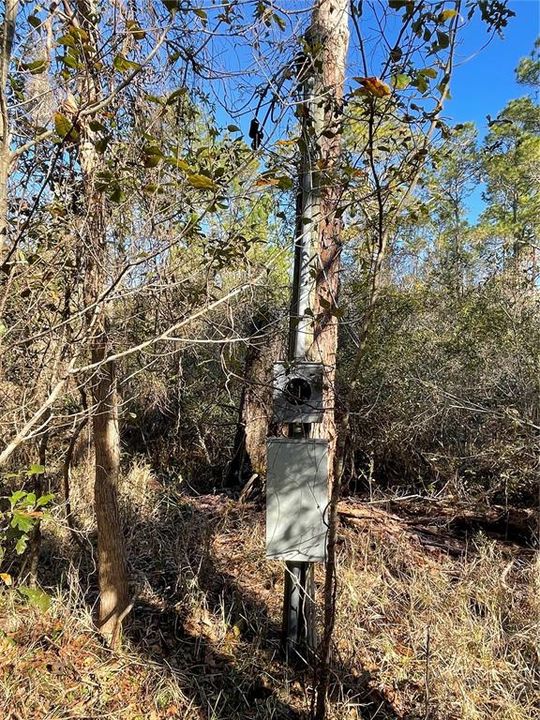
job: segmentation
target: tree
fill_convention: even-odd
[[[242,387],[239,406],[239,419],[233,446],[233,454],[228,473],[228,484],[242,483],[252,473],[263,477],[266,473],[266,440],[271,422],[272,404],[273,400],[272,373],[274,360],[282,355],[283,339],[272,312],[268,313],[261,312],[252,319],[248,344],[246,348]]]
[[[394,484],[407,488],[466,487],[499,500],[505,493],[529,499],[534,482],[535,425],[538,414],[538,314],[530,251],[535,241],[533,231],[521,255],[521,273],[515,273],[514,246],[516,234],[521,238],[526,221],[535,229],[537,185],[534,174],[536,111],[529,99],[509,103],[511,114],[494,118],[484,148],[477,150],[474,126],[450,128],[443,142],[433,143],[411,200],[397,219],[393,242],[388,246],[364,358],[356,374],[346,359],[357,352],[356,338],[342,332],[343,380],[357,379],[358,388],[349,394],[352,414],[350,474],[358,473],[361,485]],[[353,320],[369,302],[364,269],[349,258],[345,271],[346,285],[345,298]],[[486,184],[486,208],[476,224],[469,217],[470,193],[481,177]],[[509,197],[518,197],[515,220]]]
[[[315,6],[308,36],[314,69],[314,89],[315,106],[312,129],[315,133],[315,154],[307,160],[313,164],[316,209],[314,234],[316,262],[316,278],[313,308],[314,318],[313,341],[307,355],[324,366],[323,400],[325,411],[319,434],[328,440],[328,479],[331,499],[329,510],[324,605],[324,630],[319,652],[321,665],[317,694],[316,718],[322,720],[326,713],[326,696],[329,678],[330,652],[334,615],[335,550],[337,511],[340,483],[340,472],[337,466],[336,386],[336,374],[338,339],[338,316],[340,283],[342,187],[340,181],[340,159],[342,139],[343,100],[346,63],[349,39],[349,0],[320,0]]]
[[[540,109],[529,96],[511,101],[490,124],[490,131],[485,139],[483,151],[483,167],[486,185],[485,198],[488,207],[482,218],[489,226],[493,234],[500,238],[505,265],[510,268],[526,282],[533,283],[538,271],[537,262],[537,240],[539,233],[540,200],[538,167],[540,162]]]
[[[8,224],[8,179],[12,160],[11,149],[11,139],[10,120],[8,111],[7,92],[8,76],[11,59],[18,9],[18,0],[6,0],[1,35],[0,60],[0,259],[2,259]]]
[[[74,103],[73,122],[65,116],[57,116],[56,124],[66,123],[65,136],[73,134],[82,176],[82,201],[85,211],[81,221],[81,234],[84,272],[83,294],[85,303],[91,362],[95,369],[91,385],[93,403],[92,414],[93,438],[95,456],[94,503],[97,527],[98,547],[97,559],[100,597],[98,627],[113,647],[119,643],[121,635],[121,624],[129,603],[126,551],[119,507],[118,492],[120,461],[120,438],[118,414],[117,375],[116,362],[107,358],[111,353],[109,309],[99,301],[110,282],[106,268],[113,264],[107,241],[107,220],[105,198],[98,190],[97,180],[102,164],[96,146],[96,136],[91,124],[91,116],[80,118],[75,129],[78,103]],[[71,26],[66,29],[73,39],[73,47],[78,48],[80,61],[85,71],[77,81],[79,104],[90,107],[103,101],[100,74],[93,56],[100,43],[100,36],[92,7],[84,0],[78,0]]]
[[[467,213],[467,201],[472,189],[479,179],[479,163],[477,151],[477,130],[471,123],[455,129],[442,147],[432,153],[433,169],[424,173],[425,196],[430,205],[429,209],[420,203],[418,207],[411,210],[411,221],[418,226],[422,223],[422,216],[430,218],[426,231],[437,244],[434,275],[445,284],[453,297],[458,298],[462,296],[466,282],[472,241],[469,223],[464,219]]]

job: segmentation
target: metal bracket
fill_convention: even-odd
[[[323,365],[319,363],[298,360],[291,362],[277,362],[274,366],[274,402],[273,409],[274,421],[282,424],[293,423],[314,423],[321,422],[324,414],[323,399]]]

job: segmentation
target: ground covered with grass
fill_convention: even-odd
[[[185,494],[159,484],[145,468],[136,465],[126,478],[124,507],[132,567],[134,607],[128,619],[122,650],[113,654],[92,630],[92,610],[96,597],[92,526],[85,519],[85,497],[72,498],[78,509],[80,546],[72,541],[59,512],[44,528],[40,582],[49,599],[27,596],[14,587],[4,587],[0,594],[0,717],[12,720],[57,720],[71,718],[126,720],[179,718],[205,720],[309,718],[314,685],[310,673],[285,667],[279,646],[282,582],[282,567],[264,557],[264,513],[261,505],[240,502],[225,494],[201,495]],[[452,552],[424,545],[400,528],[395,513],[384,523],[384,505],[378,505],[377,522],[368,516],[351,523],[342,518],[339,545],[339,579],[330,718],[377,720],[530,720],[539,714],[540,561],[533,549],[491,539],[479,533],[453,539]],[[319,590],[324,577],[317,572]]]

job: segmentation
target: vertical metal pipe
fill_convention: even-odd
[[[312,340],[313,328],[313,315],[310,310],[315,284],[316,257],[314,241],[318,220],[318,196],[316,162],[319,112],[314,97],[314,75],[312,58],[306,57],[302,71],[302,96],[303,100],[301,156],[294,254],[293,282],[289,332],[289,361],[305,360]],[[305,663],[309,661],[315,649],[314,567],[312,562],[286,562],[284,589],[283,618],[283,642],[287,660]],[[291,424],[289,428],[289,436],[310,437],[311,426],[307,424]]]
[[[302,94],[304,111],[302,121],[300,170],[294,251],[293,283],[289,333],[289,360],[305,359],[311,342],[313,326],[313,318],[310,309],[315,283],[315,269],[314,234],[317,228],[318,212],[318,190],[316,182],[316,139],[318,114],[314,94],[314,82],[312,62],[311,58],[307,58],[302,73]]]

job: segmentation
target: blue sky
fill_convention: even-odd
[[[509,100],[526,94],[528,89],[516,83],[514,71],[520,59],[531,52],[535,40],[540,34],[540,0],[511,0],[510,6],[517,16],[511,18],[502,38],[496,36],[484,47],[489,37],[481,20],[477,17],[463,30],[460,47],[457,56],[457,63],[451,88],[452,99],[446,104],[445,115],[454,123],[472,121],[478,126],[480,139],[484,135],[487,129],[486,115],[496,116]],[[480,185],[471,196],[469,204],[471,223],[475,220],[483,209],[482,196],[482,189]]]
[[[478,126],[480,141],[487,130],[487,115],[495,117],[511,99],[524,95],[530,90],[517,84],[515,78],[515,69],[520,59],[530,54],[536,39],[540,34],[540,0],[509,0],[509,6],[517,14],[510,19],[502,37],[489,34],[478,12],[461,30],[453,78],[451,84],[451,97],[442,113],[450,124],[472,121]],[[288,29],[289,39],[288,51],[283,55],[274,51],[262,64],[250,58],[250,51],[240,45],[233,49],[228,45],[222,59],[228,70],[235,70],[241,75],[220,86],[221,100],[231,107],[241,106],[255,86],[273,73],[287,54],[294,54],[296,46],[293,27],[297,23],[296,34],[300,34],[304,25],[309,21],[311,0],[282,0],[284,5],[294,9],[299,15],[292,14],[291,25]],[[253,111],[253,100],[241,115],[229,116],[225,109],[218,106],[218,116],[223,125],[232,122],[242,127],[245,136]],[[366,11],[362,18],[362,27],[367,36],[379,37],[373,13]],[[470,220],[474,221],[482,210],[481,185],[472,195],[470,205]],[[286,136],[287,115],[282,123],[278,122],[265,128],[267,139]],[[369,60],[374,75],[382,58],[386,61],[386,53],[380,57],[378,42],[371,42]],[[354,30],[351,23],[351,64],[348,72],[353,75],[361,74],[358,58],[354,49]],[[386,8],[386,0],[374,0],[374,6],[381,15],[381,8]],[[276,27],[271,32],[275,41],[282,39],[282,33]],[[401,27],[401,14],[396,12],[393,22],[397,28]],[[387,29],[396,30],[390,19]],[[265,57],[266,48],[261,48],[261,57]],[[250,71],[246,75],[245,67],[251,65]],[[301,9],[309,11],[302,14]]]
[[[528,91],[516,83],[514,70],[520,59],[531,52],[535,40],[540,34],[540,0],[512,0],[509,4],[517,16],[511,18],[502,38],[495,36],[486,47],[482,48],[489,39],[486,29],[479,17],[475,17],[463,31],[460,46],[456,56],[457,63],[452,84],[452,98],[447,104],[445,114],[455,122],[471,120],[477,124],[482,135],[486,128],[486,115],[496,116],[510,99],[523,95]]]

